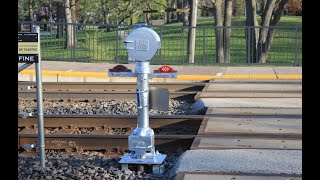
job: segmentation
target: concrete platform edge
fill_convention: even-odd
[[[213,75],[185,75],[181,74],[174,80],[183,81],[204,81],[214,79],[285,79],[302,80],[302,74],[283,74],[279,75],[273,74],[222,74],[221,76]],[[105,78],[109,78],[107,72],[81,72],[79,71],[75,72],[57,71],[43,70],[42,75],[47,79],[54,77],[54,81],[60,82],[59,80],[67,79],[71,81],[82,81],[86,82],[86,79],[90,78],[94,81],[98,81],[106,79],[102,81],[109,81]],[[35,70],[30,70],[26,69],[19,73],[19,80],[27,81],[31,81],[35,78],[25,78],[30,77],[35,74]],[[153,78],[154,81],[163,81],[163,78]],[[109,79],[112,81],[113,77]],[[133,78],[127,78],[130,79],[135,79]]]

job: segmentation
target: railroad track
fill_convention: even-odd
[[[84,115],[80,114],[66,115],[51,115],[44,115],[44,125],[45,131],[51,128],[55,129],[53,133],[45,133],[45,146],[47,150],[65,150],[67,151],[71,149],[76,150],[80,149],[85,150],[105,150],[109,151],[120,150],[127,150],[128,144],[128,137],[136,126],[136,115]],[[203,120],[209,116],[206,115],[150,115],[150,127],[154,129],[155,135],[155,146],[161,151],[175,152],[180,147],[188,149],[200,143],[199,138],[211,139],[216,149],[241,148],[250,147],[261,148],[256,144],[257,139],[251,138],[246,134],[234,134],[219,133],[206,135],[199,133],[203,124]],[[37,129],[37,116],[32,116],[27,118],[18,117],[18,148],[20,149],[26,144],[32,144],[38,142]],[[263,138],[263,141],[271,142],[275,144],[269,147],[271,149],[283,149],[284,146],[288,149],[298,149],[301,147],[296,143],[302,137],[298,135],[277,136],[270,134],[256,134],[255,138]],[[86,133],[76,134],[76,132],[82,128],[91,129]],[[211,116],[210,117],[216,117],[215,115]]]
[[[90,100],[98,99],[101,100],[124,99],[132,100],[136,99],[136,83],[80,83],[48,82],[44,82],[43,85],[43,98],[46,99],[55,100],[66,99],[81,100],[85,99]],[[150,83],[150,87],[167,88],[169,89],[169,98],[178,99],[180,98],[185,99],[193,99],[197,92],[201,92],[206,83],[182,82],[184,83]],[[36,89],[23,90],[23,88],[28,86],[32,87],[36,86],[34,82],[18,82],[18,97],[24,99],[35,99],[36,95]]]
[[[44,128],[57,127],[71,126],[82,127],[93,127],[102,126],[106,125],[112,128],[136,127],[137,115],[109,115],[87,114],[70,114],[66,115],[56,114],[49,114],[44,116]],[[150,126],[156,128],[164,126],[172,125],[177,123],[181,123],[185,126],[196,125],[201,122],[204,117],[203,115],[150,115]],[[37,123],[37,116],[31,116],[27,118],[23,118],[22,116],[18,116],[18,127],[23,128],[21,127],[26,127],[31,126]]]
[[[122,91],[129,90],[135,90],[136,88],[137,83],[133,82],[82,82],[84,83],[78,82],[44,82],[42,83],[44,91],[45,90],[112,90]],[[150,86],[154,87],[165,88],[163,87],[176,91],[201,91],[206,84],[205,82],[153,82],[149,82]],[[21,88],[27,86],[36,86],[35,82],[31,82],[30,81],[26,82],[18,82],[18,87]]]
[[[136,126],[136,115],[76,115],[44,115],[44,125],[45,131],[49,128],[56,128],[55,132],[45,134],[45,143],[46,149],[71,149],[69,148],[88,150],[108,150],[119,149],[126,150],[128,146],[128,137]],[[154,129],[155,134],[155,144],[159,150],[174,151],[180,147],[190,147],[204,117],[201,115],[150,115],[150,127]],[[18,136],[18,148],[22,148],[26,144],[32,144],[37,142],[37,116],[32,116],[27,118],[18,117],[18,127],[19,131]],[[86,134],[75,134],[79,128],[83,128],[92,129]],[[126,129],[123,134],[119,131],[114,133],[118,129]]]

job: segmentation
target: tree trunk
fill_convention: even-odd
[[[262,13],[264,12],[267,4],[267,1],[270,1],[268,0],[261,0],[260,3],[259,11]]]
[[[259,34],[258,33],[258,28],[252,26],[258,26],[258,24],[256,16],[256,0],[246,0],[246,26],[251,26],[246,28],[246,49],[247,63],[255,63],[257,60],[256,55],[257,43]]]
[[[216,25],[215,30],[216,50],[216,62],[220,63],[224,63],[224,57],[223,40],[223,30],[221,27],[223,26],[222,11],[222,0],[216,0],[215,5],[215,27]]]
[[[76,10],[75,9],[76,5],[75,4],[75,0],[70,0],[70,7],[72,19],[72,23],[77,23],[76,14]]]
[[[258,63],[266,63],[266,47],[265,45],[269,28],[265,28],[270,25],[270,21],[272,16],[272,12],[274,8],[275,2],[277,0],[267,0],[262,16],[261,26],[258,44],[257,51],[259,59]]]
[[[173,10],[175,6],[175,1],[177,0],[169,0],[168,3],[168,9],[167,7],[168,11],[166,13],[166,23],[170,23],[172,22]]]
[[[281,0],[278,6],[278,7],[275,12],[270,24],[272,26],[277,26],[279,22],[283,11],[286,4],[287,4],[288,0]],[[267,59],[267,55],[268,55],[273,38],[275,30],[274,28],[270,28],[267,36],[265,46],[266,46],[265,51],[265,59]]]
[[[56,22],[60,23],[65,22],[65,18],[64,14],[63,3],[61,2],[57,2],[57,20]],[[60,24],[58,24],[57,27],[57,33],[56,38],[61,38],[63,37],[64,29],[64,25]]]
[[[109,24],[109,17],[108,19],[109,10],[106,6],[105,4],[105,0],[101,0],[102,9],[103,21],[104,24]]]
[[[177,10],[177,20],[178,22],[182,22],[183,20],[183,13],[182,12],[178,12]],[[177,1],[177,6],[178,4],[177,9],[178,9],[182,10],[183,8],[184,7],[182,2],[180,3],[178,3],[178,0]]]
[[[195,44],[196,32],[197,14],[197,6],[198,0],[191,0],[190,5],[191,5],[190,20],[190,24],[188,34],[188,55],[189,63],[194,63],[195,49]]]
[[[167,3],[167,10],[165,14],[165,23],[170,23],[171,21],[171,16],[170,18],[171,14],[171,2],[174,0],[168,0]]]
[[[178,14],[176,10],[177,9],[177,0],[172,0],[172,6],[175,10],[176,11],[171,12],[170,19],[171,17],[171,23],[172,21],[173,20],[177,20],[178,16]]]
[[[274,26],[278,25],[281,16],[285,6],[289,0],[281,0],[272,18],[272,14],[275,6],[276,0],[267,0],[262,2],[263,6],[262,18],[261,25],[260,33],[258,35],[256,30],[254,33],[253,40],[249,38],[251,38],[250,34],[246,34],[247,40],[247,55],[248,61],[253,60],[252,62],[266,63],[267,55],[268,55],[275,30],[274,28],[270,28],[269,26]],[[246,2],[247,16],[246,21],[247,25],[252,25],[252,21],[255,27],[256,20],[254,12],[253,14],[249,11],[255,12],[256,5],[255,0],[250,0],[250,2]],[[248,51],[249,50],[252,52],[248,53]],[[250,45],[250,49],[248,49],[249,47]]]
[[[147,12],[145,13],[144,14],[144,20],[148,25],[149,23],[149,17]]]
[[[32,0],[29,0],[28,3],[28,19],[29,21],[33,21],[33,13],[32,4]]]
[[[168,19],[169,13],[167,10],[164,14],[164,24],[168,23]]]
[[[105,9],[105,4],[104,0],[101,0],[102,16],[104,17],[102,17],[103,19],[103,24],[107,24],[106,21],[106,10],[105,12],[106,7]]]
[[[183,26],[188,26],[189,24],[188,20],[189,16],[189,11],[188,13],[189,9],[189,6],[188,8],[189,4],[187,0],[186,0],[184,4],[183,5],[183,14],[182,12],[183,16]]]
[[[73,27],[71,23],[72,23],[72,18],[71,13],[69,0],[64,0],[64,4],[66,19],[67,24],[68,22],[67,26],[66,31],[67,29],[67,47],[65,48],[73,48],[75,47],[74,40],[74,36]]]
[[[230,63],[230,42],[231,28],[225,28],[223,34],[224,32],[223,36],[224,48],[224,53],[225,63]],[[225,0],[225,9],[224,22],[224,26],[231,26],[232,12],[232,1],[234,0]]]
[[[183,12],[183,26],[188,26],[189,22],[188,21],[188,13],[187,12]]]
[[[76,47],[77,42],[76,33],[76,25],[77,27],[76,23],[78,23],[76,16],[76,4],[75,0],[70,0],[70,10],[72,19],[72,23],[75,23],[71,26],[71,30],[73,34],[72,39],[73,43],[73,47]]]

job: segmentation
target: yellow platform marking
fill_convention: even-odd
[[[213,79],[220,79],[221,77],[222,76],[206,75],[177,75],[177,79],[180,80],[196,80],[201,81]]]
[[[60,71],[56,71],[42,70],[42,75],[51,75],[58,76],[56,75],[63,76],[83,76],[96,77],[107,78],[108,76],[108,74],[103,72],[72,72]],[[21,74],[35,74],[35,70],[24,70],[19,73]]]
[[[57,75],[62,72],[64,71],[54,71],[42,70],[42,75]],[[35,74],[35,70],[24,70],[19,73],[20,74]]]
[[[296,74],[292,74],[288,75],[277,75],[278,79],[300,79],[298,80],[302,79],[302,75]]]
[[[221,79],[277,79],[277,76],[276,75],[266,74],[262,75],[258,74],[226,74],[221,77]]]
[[[177,80],[187,80],[192,81],[190,80],[198,81],[202,81],[214,79],[302,79],[302,75],[297,74],[289,75],[279,75],[267,74],[263,75],[257,74],[225,74],[221,76],[211,75],[177,75]],[[56,71],[42,70],[42,75],[57,76],[74,76],[89,77],[108,78],[108,73],[106,72],[76,72]],[[34,75],[35,74],[35,70],[28,70],[26,69],[22,71],[21,70],[20,74],[30,74]],[[155,80],[162,80],[165,78],[152,78]]]
[[[108,77],[108,73],[106,72],[60,72],[59,75],[62,76],[81,76],[92,77],[96,77],[107,78]]]

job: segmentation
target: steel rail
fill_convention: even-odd
[[[115,90],[135,90],[136,88],[137,83],[135,82],[101,82],[43,82],[43,89],[48,90],[106,90],[110,91]],[[205,82],[151,82],[149,85],[153,87],[166,88],[170,89],[172,91],[201,91],[206,84]],[[21,88],[27,86],[35,86],[35,82],[31,82],[27,81],[29,82],[19,82],[17,87]]]
[[[65,99],[82,100],[110,100],[121,99],[132,100],[136,100],[136,92],[134,91],[110,91],[112,92],[104,91],[97,92],[93,91],[44,91],[43,93],[43,97],[44,99],[57,100]],[[184,91],[172,92],[173,91],[169,92],[169,98],[176,99],[176,98],[180,98],[193,99],[193,98],[197,92],[202,92],[200,91]],[[35,99],[36,95],[36,91],[19,91],[18,93],[18,97],[22,99]]]
[[[48,115],[44,115],[44,128],[56,127],[60,127],[73,126],[81,128],[84,127],[96,127],[107,126],[111,128],[116,128],[135,127],[136,125],[137,115],[106,115],[90,114],[92,115],[84,114],[73,114],[69,115],[53,114]],[[204,117],[203,115],[150,115],[150,121],[151,127],[155,128],[175,126],[179,125],[180,126],[199,126],[201,123]],[[18,119],[18,127],[29,127],[36,124],[37,117],[33,116],[26,118],[19,116]]]
[[[76,148],[80,148],[84,150],[109,150],[120,149],[127,150],[128,144],[128,135],[119,135],[97,134],[45,134],[45,145],[46,149],[51,149],[56,150],[61,149]],[[182,146],[190,147],[192,143],[194,138],[197,135],[155,135],[155,144],[159,150],[174,151]],[[37,142],[37,134],[18,134],[18,148],[22,148],[26,144],[32,144]]]

